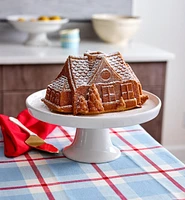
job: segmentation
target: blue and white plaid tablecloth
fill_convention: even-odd
[[[98,200],[102,199],[111,200],[125,199],[134,200],[173,200],[171,199],[185,200],[185,165],[182,163],[158,143],[138,125],[129,127],[110,129],[110,132],[113,144],[119,148],[122,153],[121,157],[114,161],[108,163],[98,164],[88,164],[75,162],[68,159],[61,153],[57,155],[49,154],[33,150],[27,154],[14,158],[8,158],[4,156],[4,145],[2,136],[0,131],[0,199],[7,200],[30,200],[34,199],[39,200],[67,200]],[[49,136],[47,141],[56,145],[60,149],[70,144],[74,137],[75,129],[67,127],[57,127]]]

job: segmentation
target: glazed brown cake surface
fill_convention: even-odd
[[[99,114],[109,112],[122,111],[142,106],[148,98],[148,96],[143,94],[142,87],[140,82],[129,65],[125,62],[121,54],[118,52],[107,55],[101,52],[86,52],[83,57],[79,57],[69,56],[64,65],[60,73],[55,80],[54,80],[47,86],[46,95],[42,100],[48,107],[51,111],[65,113],[70,113],[76,115]]]

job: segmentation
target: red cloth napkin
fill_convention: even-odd
[[[9,117],[5,115],[0,114],[0,124],[4,140],[4,152],[5,156],[10,157],[15,157],[25,153],[31,149],[24,141],[29,137],[28,133],[27,133],[18,126],[9,120]],[[38,120],[30,115],[27,109],[24,109],[17,117],[17,119],[21,121],[25,126],[38,135],[42,138],[44,139],[55,129],[56,125],[46,123]]]

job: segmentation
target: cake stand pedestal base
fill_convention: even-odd
[[[27,39],[24,44],[26,45],[33,46],[47,46],[51,45],[51,41],[47,38],[47,34],[45,33],[29,33]]]
[[[68,146],[63,149],[63,153],[66,157],[75,161],[89,163],[100,163],[112,161],[118,158],[121,154],[119,149],[112,144],[110,136],[109,129],[93,129],[77,128],[76,131],[75,137],[71,145]]]

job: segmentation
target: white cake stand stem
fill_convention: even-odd
[[[47,37],[47,34],[45,33],[29,33],[28,36],[27,40],[25,41],[25,45],[36,46],[49,46],[51,43]]]
[[[75,137],[71,145],[68,146],[63,149],[63,153],[66,157],[75,161],[83,162],[88,163],[100,163],[112,161],[118,158],[121,154],[119,149],[112,144],[110,136],[109,129],[93,129],[77,128],[76,131]]]

